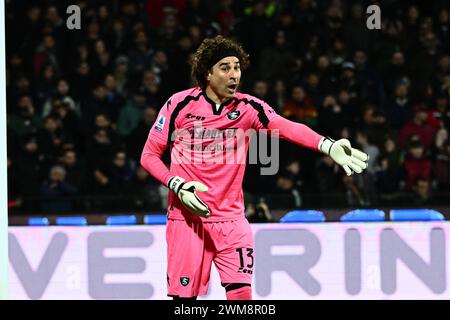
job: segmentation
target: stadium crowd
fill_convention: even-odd
[[[281,141],[280,172],[273,176],[260,176],[259,165],[248,165],[244,187],[249,203],[257,204],[262,194],[272,207],[345,206],[365,207],[403,202],[416,206],[434,203],[450,192],[450,110],[450,4],[446,1],[400,1],[286,0],[282,1],[130,0],[14,1],[6,0],[8,163],[8,198],[11,212],[89,212],[131,210],[146,211],[162,209],[167,192],[139,166],[140,153],[159,110],[172,93],[191,87],[190,62],[192,54],[204,38],[220,34],[237,39],[250,54],[251,67],[243,73],[241,90],[264,100],[285,117],[306,124],[321,134],[333,137],[346,137],[370,155],[369,169],[362,175],[347,177],[330,158]],[[381,8],[381,30],[369,30],[366,25],[366,7],[377,3]],[[66,8],[74,3],[81,8],[81,30],[68,30]]]

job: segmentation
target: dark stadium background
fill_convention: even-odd
[[[291,209],[322,209],[329,220],[336,220],[351,208],[434,208],[449,216],[450,182],[450,110],[450,6],[448,1],[234,1],[164,0],[132,1],[40,1],[6,0],[6,12],[8,159],[8,196],[10,225],[23,224],[29,216],[46,215],[52,220],[57,215],[83,214],[93,224],[102,224],[109,214],[139,214],[163,213],[167,189],[163,188],[139,166],[139,157],[149,130],[161,106],[174,93],[192,86],[189,60],[203,39],[219,34],[237,39],[250,54],[251,66],[243,75],[241,90],[263,99],[288,119],[306,124],[318,132],[335,138],[346,137],[371,156],[369,168],[363,175],[348,177],[326,157],[281,141],[280,172],[274,176],[260,176],[259,165],[248,165],[244,186],[248,215],[251,221],[263,221],[252,212],[270,212],[274,221]],[[381,6],[382,30],[368,30],[366,8],[372,4]],[[81,9],[81,30],[68,30],[66,7],[77,4]]]

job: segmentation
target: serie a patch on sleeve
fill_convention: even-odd
[[[155,125],[155,129],[160,132],[162,132],[162,131],[164,127],[165,121],[165,117],[162,115],[160,115]]]

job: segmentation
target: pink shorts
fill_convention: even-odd
[[[254,264],[254,243],[252,231],[245,217],[237,220],[218,222],[189,221],[168,219],[166,231],[167,249],[167,284],[169,296],[190,297],[208,294],[211,266],[213,261],[220,276],[222,285],[229,283],[247,283],[251,284]]]

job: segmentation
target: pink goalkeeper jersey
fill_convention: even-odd
[[[250,95],[237,92],[232,99],[219,105],[213,102],[198,86],[175,94],[163,106],[149,134],[147,142],[144,148],[141,163],[151,174],[167,185],[168,179],[173,176],[180,176],[187,181],[196,180],[208,186],[208,192],[197,192],[198,196],[209,206],[211,214],[209,218],[201,218],[186,210],[174,192],[169,191],[168,206],[168,218],[179,219],[212,221],[226,221],[244,217],[244,203],[242,182],[245,171],[246,159],[251,133],[263,129],[279,129],[281,137],[316,150],[318,143],[322,137],[305,126],[289,121],[276,114],[274,110],[264,102]],[[156,145],[170,148],[171,154],[170,172],[162,173],[166,168],[154,163],[158,159],[146,157]]]

